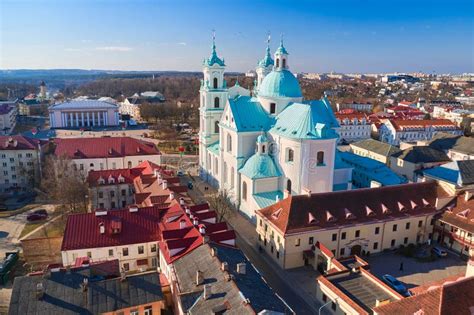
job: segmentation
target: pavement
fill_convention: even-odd
[[[255,267],[270,286],[297,314],[313,314],[317,313],[320,306],[315,297],[316,281],[317,272],[304,270],[304,273],[297,269],[293,270],[285,270],[280,267],[267,256],[258,251],[257,242],[258,237],[254,225],[236,211],[226,218],[226,222],[233,228],[237,235],[236,244],[244,253],[249,260]],[[205,202],[207,197],[217,193],[217,191],[197,177],[194,177],[194,189],[188,192],[195,203]],[[189,178],[183,176],[183,182],[187,182]],[[204,186],[208,186],[208,190],[204,194]]]

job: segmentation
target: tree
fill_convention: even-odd
[[[215,211],[217,215],[217,222],[221,222],[225,219],[226,219],[231,215],[233,211],[233,207],[228,194],[226,190],[223,190],[213,195],[208,198],[208,201],[211,209]]]
[[[57,157],[53,155],[49,155],[45,161],[42,181],[41,186],[46,192],[51,199],[66,206],[71,212],[87,212],[88,196],[88,186],[86,181],[86,177],[83,171],[77,169],[76,165],[69,158],[63,157]]]

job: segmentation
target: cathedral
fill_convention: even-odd
[[[285,198],[290,194],[307,194],[351,189],[352,169],[337,158],[336,149],[339,125],[327,99],[313,100],[304,100],[299,82],[289,69],[289,54],[282,41],[272,57],[268,43],[264,58],[258,62],[256,70],[257,78],[252,91],[239,86],[238,82],[232,87],[228,87],[224,78],[226,65],[224,59],[219,57],[213,40],[211,55],[203,61],[203,78],[200,89],[200,127],[199,162],[201,178],[213,186],[226,191],[234,205],[251,220],[255,221],[255,211]]]

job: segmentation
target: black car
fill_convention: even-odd
[[[44,209],[41,209],[37,210],[27,216],[27,221],[37,221],[46,219],[48,216],[48,214],[46,210]]]

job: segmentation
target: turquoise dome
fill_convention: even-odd
[[[258,96],[269,97],[289,97],[291,98],[302,97],[302,92],[298,81],[294,75],[290,71],[286,70],[282,70],[276,71],[274,70],[267,75],[263,80],[260,85],[258,92]]]
[[[268,142],[268,140],[266,136],[264,135],[266,134],[262,134],[258,136],[257,139],[257,143],[261,143]]]

